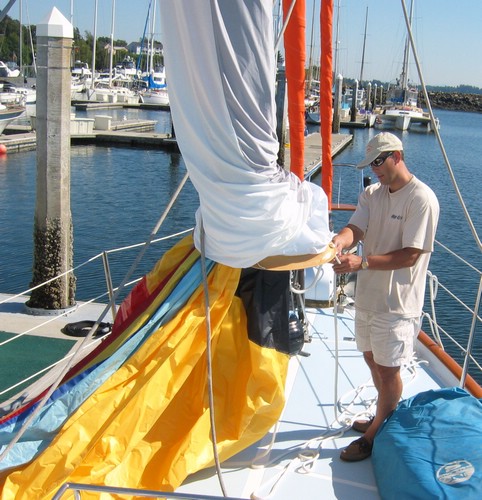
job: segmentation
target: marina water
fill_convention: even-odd
[[[185,166],[180,154],[167,150],[109,146],[81,145],[71,147],[71,202],[74,231],[74,264],[78,265],[103,251],[146,241],[185,174]],[[36,151],[0,156],[0,292],[16,294],[28,288],[32,276],[33,234],[36,188]],[[440,202],[441,210],[437,239],[478,268],[482,268],[482,259],[453,188],[436,136],[421,129],[397,133],[404,143],[406,162],[412,172],[434,190]],[[440,133],[458,185],[478,233],[482,234],[481,194],[482,114],[436,110],[441,126]],[[194,213],[199,203],[197,194],[188,180],[157,236],[166,236],[194,226]],[[447,268],[446,254],[437,249],[432,257],[431,266],[433,273],[449,271],[452,291],[473,306],[474,295],[478,282],[473,272],[470,277],[462,267]],[[335,166],[333,202],[356,203],[360,182],[360,173],[350,166]],[[354,134],[352,143],[334,159],[334,164],[353,164],[363,157],[366,143],[379,129],[341,129],[342,133]],[[111,115],[116,120],[140,118],[157,120],[156,131],[161,132],[170,131],[170,114],[162,111],[128,110],[108,110],[101,113]],[[78,283],[76,299],[83,300],[105,292],[102,269],[99,265],[99,278],[82,275],[82,268],[77,273]],[[174,242],[168,241],[155,246],[146,254],[136,275],[143,275]],[[114,284],[119,284],[130,264],[125,262],[111,265]],[[341,229],[349,215],[344,212],[333,216],[334,231]],[[482,361],[482,338],[476,340],[476,358]],[[449,320],[458,324],[459,318],[450,317],[450,310],[438,315],[446,314]],[[94,112],[77,112],[77,116],[93,116]],[[135,249],[131,255],[132,261],[139,250]],[[363,172],[376,180],[371,171]]]

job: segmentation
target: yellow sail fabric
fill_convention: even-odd
[[[200,285],[181,310],[170,322],[156,331],[65,423],[50,445],[31,463],[22,469],[10,473],[5,479],[0,499],[50,499],[63,483],[70,482],[148,489],[175,490],[189,474],[213,464],[207,389],[206,328],[203,289]],[[278,419],[284,404],[284,384],[289,356],[270,349],[264,348],[248,340],[245,311],[239,298],[234,295],[239,279],[240,270],[216,264],[209,276],[213,358],[213,375],[216,429],[221,460],[228,458],[261,438]],[[82,494],[82,498],[100,498],[96,495]]]

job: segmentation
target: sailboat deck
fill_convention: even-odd
[[[374,499],[380,498],[377,487],[371,458],[355,463],[345,463],[339,457],[340,451],[360,435],[350,429],[351,422],[372,412],[375,404],[375,391],[372,385],[368,369],[354,342],[354,307],[350,305],[336,312],[333,308],[309,307],[306,312],[312,342],[305,344],[301,354],[291,358],[286,385],[286,405],[278,422],[263,439],[221,464],[223,481],[228,498],[275,499],[301,498]],[[437,372],[437,361],[422,353],[422,364],[415,358],[402,372],[404,387],[402,398],[407,398],[424,391],[458,384]],[[221,498],[223,494],[215,469],[210,468],[189,476],[176,493],[186,498]],[[3,304],[0,310],[3,330],[7,328],[9,316],[15,317],[16,328],[30,329],[35,323],[43,322],[45,318],[24,314],[21,310],[23,297]],[[87,319],[97,319],[105,306],[100,304],[86,304],[68,313],[67,317],[54,317],[49,325],[43,326],[55,337],[64,323]],[[13,326],[8,330],[14,332]]]
[[[222,476],[228,496],[257,499],[272,498],[277,499],[310,498],[367,499],[380,498],[376,484],[371,459],[355,463],[346,463],[339,458],[340,450],[361,435],[350,429],[350,422],[370,410],[375,394],[367,367],[354,342],[354,309],[348,306],[344,311],[335,315],[333,309],[312,309],[308,314],[313,336],[311,342],[306,344],[301,355],[292,358],[288,376],[286,392],[287,402],[279,422],[264,439],[222,464]],[[403,370],[404,388],[403,399],[425,390],[439,388],[438,384],[430,374],[427,364],[418,365],[414,358],[412,365]],[[178,492],[221,496],[221,489],[214,468],[190,476]]]
[[[104,304],[89,302],[79,302],[72,308],[60,311],[55,311],[52,315],[48,316],[44,310],[42,314],[35,315],[26,311],[25,304],[29,297],[24,296],[15,296],[0,293],[0,313],[1,329],[6,332],[14,334],[21,334],[36,335],[65,340],[72,340],[72,337],[68,337],[60,331],[66,324],[86,320],[96,320],[107,306]],[[112,322],[112,315],[110,310],[103,321]]]

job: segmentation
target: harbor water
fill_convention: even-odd
[[[71,205],[74,230],[74,264],[78,265],[102,251],[145,241],[149,236],[186,172],[182,156],[169,150],[86,145],[78,145],[71,149]],[[15,294],[28,288],[32,275],[33,224],[36,192],[36,151],[0,156],[0,292]],[[482,258],[452,185],[436,135],[420,129],[397,133],[404,143],[406,163],[415,175],[432,187],[440,202],[441,210],[437,239],[479,269],[482,269]],[[478,233],[482,233],[482,224],[480,184],[482,149],[482,114],[436,110],[441,126],[440,133],[460,191]],[[194,223],[194,214],[199,202],[197,194],[188,181],[157,235],[161,237],[190,228]],[[476,273],[468,274],[462,266],[447,267],[447,255],[437,248],[432,257],[431,266],[433,274],[449,272],[452,290],[472,307],[478,280]],[[356,203],[361,174],[351,166],[335,166],[333,202]],[[335,164],[353,164],[362,158],[366,142],[379,131],[375,129],[342,129],[341,133],[350,133],[354,136],[351,144],[334,159]],[[121,109],[102,111],[117,120],[141,118],[157,120],[156,130],[163,133],[171,129],[169,112]],[[78,270],[77,300],[84,300],[106,291],[102,280],[90,279]],[[172,242],[164,242],[149,250],[136,275],[147,272]],[[334,231],[339,230],[347,221],[348,213],[335,213],[333,217]],[[114,284],[121,282],[127,264],[112,266]],[[482,340],[476,340],[477,358],[482,362]],[[450,310],[438,312],[453,322],[460,320],[450,317]],[[93,112],[77,112],[77,116],[93,117]],[[376,178],[367,169],[365,174]]]

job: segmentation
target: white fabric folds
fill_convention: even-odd
[[[275,68],[272,9],[272,0],[161,0],[161,14],[166,72],[171,110],[177,140],[191,179],[199,194],[200,206],[196,214],[195,245],[200,250],[200,226],[201,216],[206,236],[206,256],[214,261],[238,268],[250,267],[268,256],[312,254],[321,252],[332,239],[328,226],[327,198],[319,186],[298,179],[277,166],[278,141],[276,135],[275,90]]]

